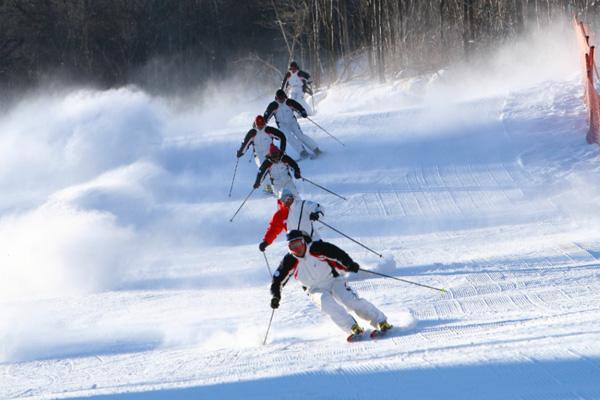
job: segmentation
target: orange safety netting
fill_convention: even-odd
[[[582,73],[584,88],[584,97],[589,113],[590,127],[586,138],[588,143],[595,143],[600,144],[600,96],[596,90],[594,84],[594,73],[595,67],[594,56],[594,46],[590,45],[591,39],[589,28],[575,17],[574,20],[574,25],[579,44],[583,69]]]

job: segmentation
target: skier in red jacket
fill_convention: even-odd
[[[313,222],[318,220],[320,216],[324,215],[324,211],[320,204],[307,200],[303,200],[288,189],[283,189],[278,202],[278,209],[273,215],[270,221],[266,232],[259,246],[260,251],[265,251],[266,247],[272,243],[282,231],[290,229],[298,229],[307,232],[313,242],[321,240],[319,233],[313,226]]]

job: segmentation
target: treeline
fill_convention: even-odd
[[[556,16],[577,14],[588,20],[600,12],[600,2],[587,0],[225,0],[0,0],[0,83],[4,89],[27,87],[54,77],[77,83],[90,81],[106,86],[134,83],[161,89],[200,84],[235,73],[248,80],[278,80],[291,59],[297,60],[301,66],[312,73],[317,85],[347,78],[351,75],[353,60],[365,60],[373,76],[382,80],[402,70],[424,70],[436,68],[459,59],[467,59],[499,41],[509,40],[527,29],[545,26]]]

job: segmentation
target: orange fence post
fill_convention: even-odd
[[[588,28],[582,21],[578,21],[574,16],[574,28],[578,39],[580,50],[583,69],[584,99],[586,105],[589,113],[589,122],[590,124],[586,139],[589,144],[596,143],[600,145],[600,96],[595,88],[594,81],[594,70],[597,78],[598,74],[594,57],[595,55],[595,46],[590,45],[590,33]]]

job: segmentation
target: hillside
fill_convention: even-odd
[[[228,221],[251,188],[256,171],[254,163],[241,158],[231,199],[227,197],[235,162],[235,151],[255,114],[263,111],[270,98],[232,103],[228,94],[205,109],[173,104],[131,88],[108,91],[82,90],[24,101],[0,119],[3,171],[0,182],[5,195],[0,203],[0,240],[9,251],[0,256],[3,318],[0,322],[0,398],[42,399],[83,397],[121,399],[231,398],[336,399],[440,399],[595,399],[600,397],[600,219],[598,215],[600,159],[599,147],[585,144],[587,123],[575,56],[572,61],[527,74],[527,67],[482,78],[473,72],[462,76],[453,71],[381,84],[358,80],[329,88],[314,119],[345,143],[343,147],[305,120],[300,124],[326,151],[320,159],[301,161],[303,175],[349,198],[346,202],[303,182],[298,187],[304,197],[323,204],[326,222],[386,256],[383,260],[323,226],[321,237],[344,248],[364,267],[427,285],[445,288],[447,293],[364,274],[351,277],[354,289],[385,311],[397,329],[381,340],[347,344],[341,331],[313,306],[295,281],[285,286],[281,307],[276,311],[267,344],[261,345],[270,315],[269,274],[257,246],[276,206],[274,198],[256,192],[233,222]],[[281,237],[265,252],[273,269],[286,251]]]

